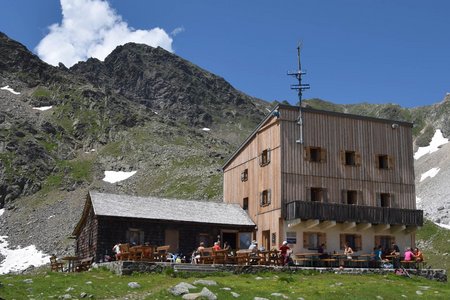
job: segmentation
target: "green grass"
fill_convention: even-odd
[[[68,294],[75,298],[80,298],[81,293],[92,295],[94,299],[182,299],[169,293],[167,289],[181,282],[193,283],[197,278],[217,281],[217,286],[207,286],[220,299],[235,299],[230,292],[240,293],[239,299],[252,299],[256,297],[262,297],[270,299],[284,299],[281,297],[271,296],[272,293],[280,293],[291,299],[354,299],[450,299],[450,286],[446,283],[441,283],[417,277],[410,278],[393,275],[362,275],[322,274],[313,272],[285,273],[262,273],[255,275],[237,275],[229,273],[217,273],[208,275],[165,272],[161,274],[134,274],[130,276],[118,276],[105,270],[94,270],[89,272],[70,274],[49,272],[32,275],[6,275],[0,276],[0,297],[7,299],[56,299],[63,295]],[[128,288],[128,282],[137,282],[142,287],[135,289]],[[190,292],[200,292],[203,286],[197,283],[197,287]],[[25,283],[24,279],[32,279],[33,283]]]

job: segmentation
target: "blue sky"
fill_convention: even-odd
[[[250,95],[270,101],[285,100],[295,104],[297,100],[296,93],[289,88],[294,79],[285,75],[289,71],[294,71],[296,67],[296,47],[299,40],[303,43],[302,66],[308,72],[303,82],[311,84],[311,90],[304,92],[304,98],[316,97],[336,103],[347,104],[363,102],[378,103],[396,103],[406,107],[429,105],[441,101],[450,89],[450,1],[440,0],[429,1],[409,0],[381,0],[253,1],[232,0],[226,1],[196,1],[174,0],[157,1],[135,0],[109,0],[109,7],[114,14],[112,21],[128,27],[120,34],[136,38],[141,42],[156,43],[205,69],[223,77],[238,89]],[[49,59],[76,39],[91,33],[76,30],[91,22],[108,22],[101,13],[80,10],[65,11],[66,22],[70,17],[77,25],[67,32],[63,27],[61,4],[70,5],[74,3],[90,5],[99,0],[27,0],[2,1],[0,16],[0,30],[38,54],[38,44],[41,50],[40,56]],[[104,37],[97,35],[79,44],[76,60],[85,55],[84,50],[89,48],[88,55],[92,53],[101,55],[105,50],[104,44],[117,42],[111,36],[117,36],[115,29],[109,32],[108,42],[98,45],[91,45]],[[103,25],[93,24],[98,32],[103,32]],[[59,45],[62,39],[71,39],[64,45]],[[49,27],[56,24],[51,37]],[[79,37],[71,38],[72,33]]]

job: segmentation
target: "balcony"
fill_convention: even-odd
[[[302,219],[316,219],[322,221],[351,222],[362,223],[400,225],[413,226],[423,226],[423,211],[419,210],[392,208],[353,205],[303,201],[294,201],[286,204],[285,217],[286,220]]]

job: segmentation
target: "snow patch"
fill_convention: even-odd
[[[39,252],[33,244],[24,248],[8,249],[7,236],[0,236],[0,254],[6,258],[0,262],[0,274],[6,274],[10,272],[15,272],[22,271],[26,269],[31,266],[40,266],[48,263],[50,256],[40,251]]]
[[[48,110],[52,108],[52,106],[44,106],[40,107],[32,107],[32,109],[37,110],[44,111]]]
[[[9,85],[7,85],[5,86],[0,88],[1,90],[5,90],[17,95],[21,93],[19,92],[14,91],[14,89],[10,88]]]
[[[105,176],[103,179],[103,181],[111,183],[114,183],[125,180],[134,175],[137,171],[126,172],[120,171],[105,171]]]
[[[439,147],[445,144],[449,141],[448,139],[443,137],[442,131],[439,129],[437,129],[431,141],[429,146],[423,147],[419,147],[417,151],[414,155],[414,159],[418,159],[423,156],[427,154],[432,153],[440,149],[439,148]]]
[[[450,229],[450,225],[446,224],[438,223],[434,223],[440,227],[447,229]]]
[[[202,128],[203,131],[210,131],[212,129],[208,128]]]
[[[435,177],[440,170],[440,168],[433,168],[428,171],[422,174],[421,177],[420,182],[421,182],[427,178],[428,177],[433,178],[431,177]]]
[[[0,216],[4,213],[5,209],[0,209]]]

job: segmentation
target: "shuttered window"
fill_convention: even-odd
[[[267,206],[271,204],[271,190],[269,189],[267,190],[265,190],[260,193],[260,206]]]
[[[271,159],[271,157],[270,159],[271,153],[270,148],[269,148],[262,151],[259,157],[259,162],[260,166],[265,166],[269,164]]]
[[[317,250],[321,244],[325,244],[326,246],[326,233],[320,232],[304,232],[303,235],[303,248],[311,250]]]
[[[376,165],[378,169],[390,170],[393,169],[394,165],[394,157],[389,155],[383,154],[380,154],[376,155]]]
[[[327,157],[327,153],[325,148],[319,147],[311,147],[309,146],[304,148],[304,157],[305,161],[322,163],[326,162]]]
[[[393,194],[385,193],[377,193],[376,196],[377,206],[380,207],[393,207],[392,204],[393,204],[392,201],[394,199],[394,195]]]
[[[248,169],[245,169],[241,174],[241,181],[243,181],[243,182],[248,180]]]
[[[394,236],[386,235],[375,235],[374,240],[374,247],[378,247],[381,246],[381,249],[384,251],[389,251],[390,247],[391,247],[392,243],[395,243],[395,238]]]
[[[316,202],[327,202],[327,189],[323,188],[311,187],[312,188],[307,188],[307,198],[309,201]]]
[[[354,251],[358,251],[362,250],[362,237],[361,235],[353,234],[340,234],[340,249],[344,249],[345,247],[345,243],[347,243]]]
[[[357,205],[361,193],[357,191],[353,190],[342,190],[342,199],[341,203],[351,205]]]

